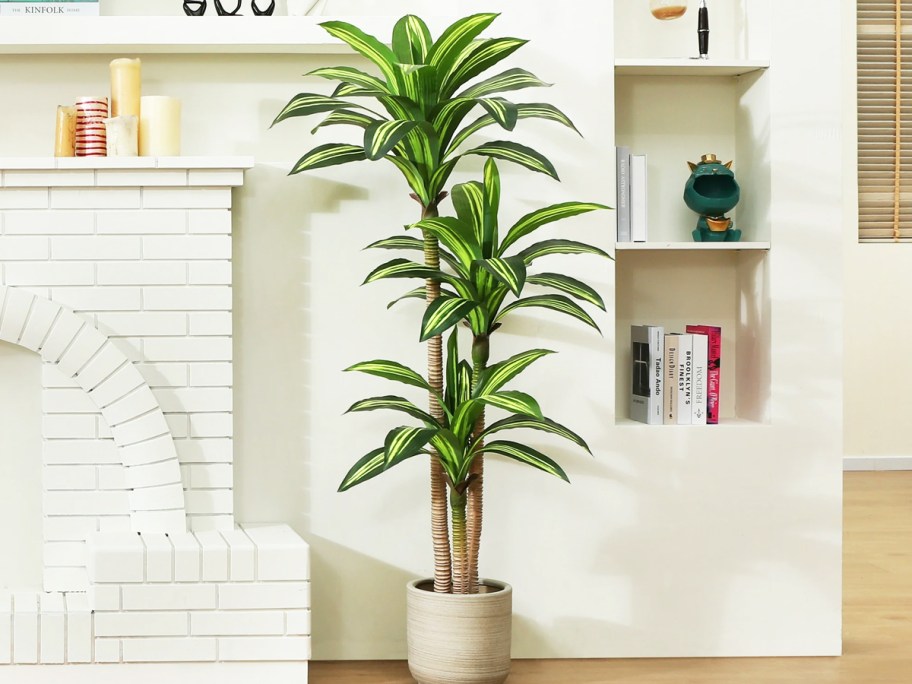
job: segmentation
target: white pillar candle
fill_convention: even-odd
[[[140,59],[119,58],[110,62],[111,89],[111,118],[125,115],[134,115],[139,116],[140,112],[141,78],[141,63]]]
[[[138,115],[124,115],[105,119],[107,146],[107,156],[138,156]]]
[[[181,104],[178,99],[166,96],[144,96],[141,98],[139,132],[139,152],[141,156],[179,156],[181,145]]]

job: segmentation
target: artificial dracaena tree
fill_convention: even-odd
[[[494,141],[461,150],[476,132],[496,124],[511,131],[520,118],[537,118],[555,121],[574,129],[573,124],[560,110],[547,103],[513,103],[500,95],[506,92],[548,85],[526,70],[516,68],[470,83],[528,42],[517,38],[478,38],[498,15],[481,13],[457,20],[434,41],[426,24],[413,14],[401,18],[393,29],[391,47],[354,26],[340,21],[323,22],[322,27],[366,58],[381,72],[377,76],[349,66],[316,69],[308,74],[339,82],[331,96],[305,92],[294,96],[273,122],[321,113],[326,115],[314,130],[335,125],[350,125],[363,129],[362,145],[335,143],[319,145],[305,154],[293,167],[291,174],[363,160],[387,160],[400,171],[420,206],[420,219],[435,218],[452,172],[463,157],[474,155],[500,158],[558,178],[553,166],[544,156],[531,148],[509,141]],[[451,590],[451,565],[447,526],[447,507],[444,474],[436,459],[431,459],[431,489],[436,591]],[[441,393],[443,385],[442,339],[438,335],[428,340],[428,377],[434,392]],[[408,247],[423,251],[425,264],[434,270],[440,267],[437,237],[426,231],[422,239],[412,238]],[[424,295],[429,306],[438,299],[440,282],[432,278],[427,281]],[[443,418],[439,405],[431,395],[430,410],[439,421]],[[480,520],[480,511],[475,514],[470,503],[471,516]]]
[[[597,324],[579,302],[605,309],[603,299],[590,285],[563,273],[532,272],[533,263],[552,254],[590,254],[611,258],[605,251],[591,245],[568,239],[547,239],[518,247],[540,228],[567,218],[608,207],[597,203],[569,202],[548,206],[520,217],[501,237],[499,228],[500,180],[495,160],[487,160],[483,181],[456,185],[451,193],[457,216],[426,218],[410,227],[436,236],[443,265],[437,269],[402,258],[390,260],[371,272],[365,282],[394,278],[434,279],[442,283],[441,295],[426,308],[421,326],[421,340],[431,339],[462,323],[472,332],[472,365],[453,365],[452,358],[456,355],[455,336],[450,336],[447,390],[460,380],[457,369],[466,377],[461,381],[470,387],[468,398],[455,408],[444,402],[450,429],[466,455],[462,462],[470,468],[456,481],[444,462],[453,519],[454,559],[466,558],[466,568],[454,561],[454,591],[472,593],[477,585],[480,521],[468,527],[468,539],[464,550],[456,529],[465,518],[466,491],[471,492],[483,475],[483,454],[494,452],[516,458],[516,454],[528,454],[533,465],[535,450],[513,444],[514,453],[485,448],[484,439],[493,426],[485,426],[485,406],[493,406],[521,415],[498,422],[496,426],[540,427],[542,418],[537,402],[526,394],[515,392],[497,394],[496,398],[487,397],[490,378],[502,376],[503,368],[515,368],[509,361],[488,368],[491,337],[514,310],[541,308],[568,315],[598,330]],[[399,235],[369,245],[376,248],[395,248],[403,244]],[[522,368],[521,360],[535,360],[547,351],[533,350],[509,360]],[[526,295],[526,285],[540,286],[551,293]],[[386,453],[387,466],[400,462]],[[420,287],[401,298],[420,296]],[[382,408],[373,402],[371,408]]]

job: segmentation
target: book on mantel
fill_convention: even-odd
[[[46,2],[37,2],[33,0],[0,0],[0,16],[99,16],[99,0],[58,0]]]

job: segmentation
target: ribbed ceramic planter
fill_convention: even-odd
[[[408,659],[410,672],[419,684],[500,684],[506,680],[510,669],[512,614],[512,587],[507,584],[489,580],[482,580],[483,594],[461,595],[433,593],[433,580],[414,580],[407,585],[407,611]]]

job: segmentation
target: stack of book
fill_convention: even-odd
[[[647,242],[647,155],[632,153],[628,146],[618,146],[616,150],[617,208],[617,242]]]
[[[55,0],[44,2],[40,2],[32,0],[0,0],[0,16],[99,16],[99,0]]]
[[[721,377],[721,327],[705,325],[687,325],[685,333],[666,333],[663,326],[636,325],[631,327],[632,359],[632,385],[630,415],[633,420],[649,424],[703,425],[719,423]]]

